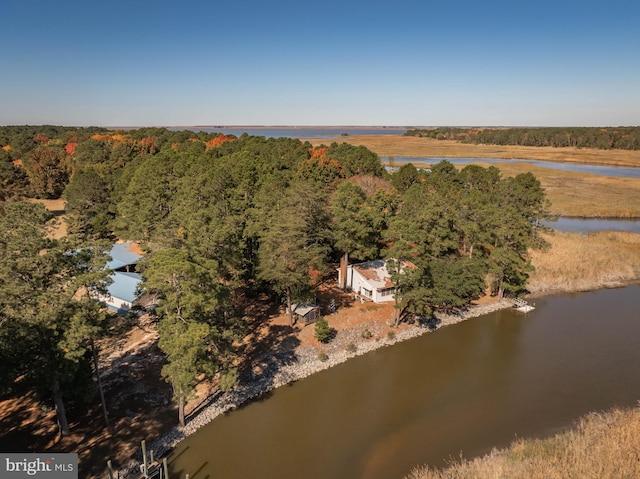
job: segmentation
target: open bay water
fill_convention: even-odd
[[[271,128],[267,127],[261,128],[223,128],[191,128],[192,131],[203,131],[209,133],[223,133],[227,135],[231,135],[240,136],[245,133],[251,136],[263,136],[269,138],[284,138],[311,139],[324,139],[337,141],[345,135],[401,135],[405,133],[406,129],[394,127],[369,129],[365,128],[361,129],[348,127],[342,128]]]
[[[172,474],[197,478],[289,478],[376,479],[403,478],[415,465],[445,466],[450,459],[486,454],[494,447],[504,447],[517,437],[545,437],[572,426],[577,418],[589,412],[635,405],[640,397],[640,285],[624,288],[535,299],[536,309],[526,315],[510,309],[492,313],[386,348],[380,349],[277,390],[270,395],[214,420],[178,445],[169,457]]]

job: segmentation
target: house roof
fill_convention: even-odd
[[[136,294],[138,286],[142,279],[141,275],[137,273],[115,272],[110,275],[112,282],[107,288],[108,295],[129,302],[134,302],[138,295]]]
[[[393,287],[393,283],[391,281],[390,275],[386,267],[386,262],[383,260],[376,260],[368,262],[353,265],[354,270],[358,272],[370,285],[376,289],[384,289]]]
[[[137,243],[130,242],[114,244],[109,254],[112,258],[108,263],[107,261],[106,268],[114,270],[137,262],[141,256],[139,246]]]
[[[311,303],[293,303],[292,306],[293,313],[303,317],[307,315],[310,312],[316,309],[319,309],[319,306],[316,305]]]

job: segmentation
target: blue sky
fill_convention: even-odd
[[[598,2],[565,0],[546,1],[493,0],[405,1],[352,0],[313,2],[277,0],[220,2],[187,0],[181,1],[3,0],[0,6],[0,124],[47,124],[120,126],[257,125],[396,125],[403,126],[458,125],[603,126],[640,125],[640,3],[636,0]]]

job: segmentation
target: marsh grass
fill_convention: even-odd
[[[415,469],[406,479],[571,479],[582,478],[605,479],[636,478],[640,477],[640,407],[628,410],[616,409],[603,414],[593,413],[580,419],[575,428],[566,432],[544,440],[530,439],[517,439],[507,450],[494,450],[489,455],[472,460],[454,464],[442,471],[426,467]]]
[[[338,141],[358,145],[363,145],[381,156],[418,156],[460,158],[464,157],[473,158],[521,158],[597,164],[617,166],[640,166],[640,151],[624,150],[609,150],[569,148],[537,147],[529,147],[506,145],[481,145],[465,144],[450,140],[436,140],[428,138],[408,137],[401,135],[356,135],[347,137],[343,137]],[[311,140],[314,146],[320,144],[324,140]]]
[[[597,217],[640,218],[640,178],[622,178],[601,176],[587,173],[573,172],[551,169],[516,161],[503,163],[483,163],[481,160],[475,163],[485,168],[492,166],[496,166],[504,177],[512,177],[522,173],[530,172],[534,174],[544,188],[550,203],[548,210],[549,214],[555,216],[580,217]],[[458,169],[462,169],[466,165],[457,165]]]
[[[550,245],[546,250],[531,250],[531,257],[535,270],[528,281],[528,288],[534,295],[567,291],[591,290],[603,287],[615,287],[640,280],[640,235],[626,232],[597,232],[586,235],[575,233],[566,233],[554,232],[543,236]]]
[[[607,177],[586,173],[562,171],[530,165],[523,162],[494,164],[499,168],[503,176],[515,176],[521,173],[532,172],[541,183],[551,204],[549,210],[550,214],[558,216],[581,217],[612,217],[629,218],[640,217],[640,178],[625,178]]]
[[[480,163],[484,168],[492,165],[499,168],[504,176],[511,176],[530,171],[541,181],[551,203],[549,213],[556,216],[587,217],[614,217],[627,218],[640,217],[640,178],[616,178],[584,173],[555,170],[517,161],[500,163]],[[449,141],[440,141],[426,138],[406,137],[399,135],[382,135],[380,136],[357,136],[347,137],[340,140],[358,145],[365,145],[380,156],[415,156],[453,158],[458,157],[481,158],[516,158],[535,159],[620,166],[633,166],[640,167],[640,151],[505,146],[485,145],[470,145]],[[320,139],[311,143],[320,144]]]

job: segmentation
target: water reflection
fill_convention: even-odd
[[[512,310],[501,311],[350,360],[346,363],[276,391],[270,399],[250,405],[213,421],[180,444],[169,459],[173,470],[185,473],[202,468],[198,475],[225,478],[247,477],[312,478],[402,478],[414,466],[425,463],[441,466],[461,452],[468,457],[488,452],[493,446],[503,447],[516,437],[545,436],[572,425],[574,420],[587,412],[635,404],[640,397],[640,348],[636,347],[640,331],[638,312],[640,286],[538,299],[535,311],[526,315]]]

